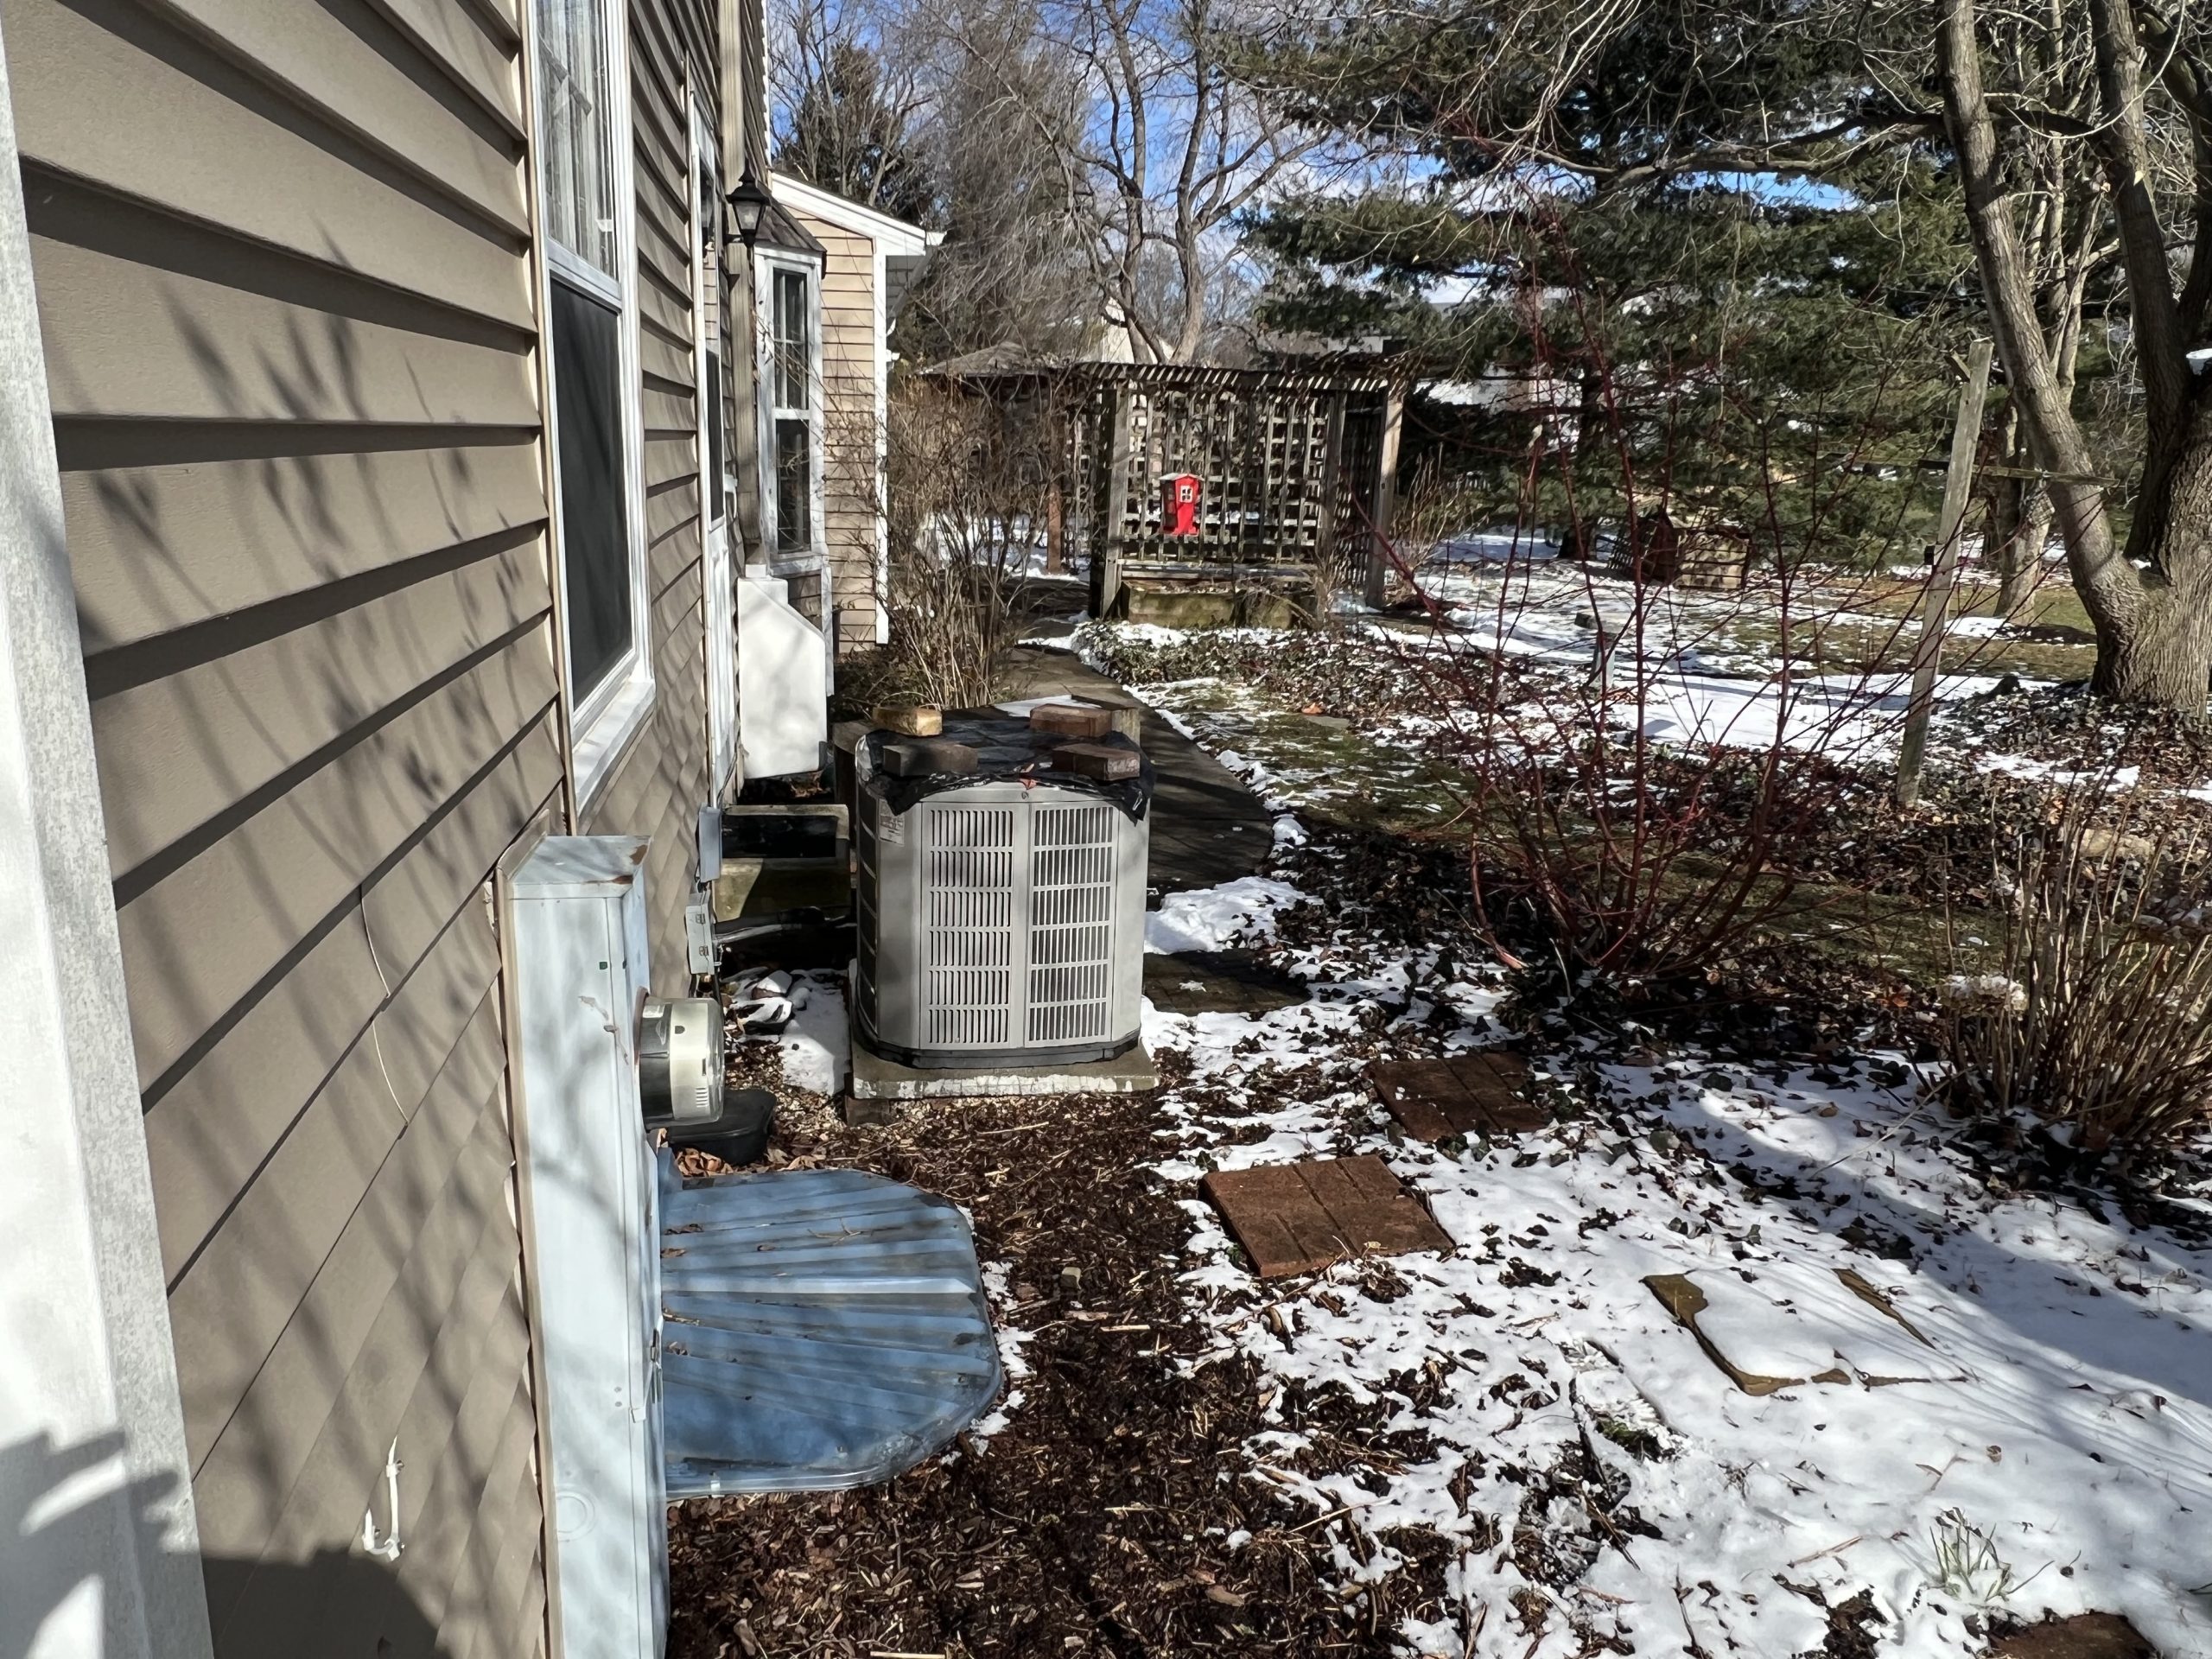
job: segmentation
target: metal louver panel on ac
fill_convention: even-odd
[[[1000,1046],[1008,1039],[1013,1007],[1015,914],[1014,809],[1009,806],[957,807],[932,804],[926,807],[926,847],[924,898],[927,909],[925,941],[928,1041],[933,1046],[967,1050]]]
[[[1039,804],[1033,813],[1029,926],[1029,972],[1027,1001],[1027,1041],[1033,1045],[1102,1039],[1110,1033],[1116,810],[1103,804]]]

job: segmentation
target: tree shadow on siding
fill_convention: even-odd
[[[122,1452],[124,1435],[114,1431],[63,1446],[45,1434],[0,1446],[0,1659],[29,1659],[57,1612],[90,1590],[111,1616],[137,1601],[137,1588],[105,1583],[102,1564],[119,1558],[153,1560],[162,1554],[175,1482],[168,1477],[144,1478],[121,1485],[99,1476]],[[271,1624],[314,1632],[313,1659],[448,1659],[435,1625],[405,1591],[390,1565],[362,1553],[324,1548],[302,1560],[200,1560],[210,1602],[238,1609],[215,1634],[217,1659],[273,1652]],[[131,1534],[127,1550],[118,1528]]]

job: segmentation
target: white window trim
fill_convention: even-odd
[[[719,345],[723,389],[727,389],[733,372],[728,358],[730,299],[728,295],[728,244],[721,240],[717,268],[725,292],[715,296],[718,340],[709,343],[704,327],[695,327],[694,368],[698,416],[696,440],[705,528],[728,529],[728,481],[734,469],[732,463],[733,434],[725,427],[721,478],[709,478],[711,410],[709,407],[707,364],[710,343]],[[712,162],[715,181],[716,223],[712,226],[694,226],[695,239],[711,233],[721,238],[721,168],[714,151],[715,129],[696,91],[687,97],[692,127],[690,162],[694,177],[701,165]]]
[[[609,39],[608,93],[615,220],[615,276],[611,278],[563,246],[550,234],[543,175],[533,166],[538,238],[543,255],[537,297],[546,401],[543,441],[548,447],[549,499],[563,696],[569,710],[570,785],[575,809],[581,814],[608,780],[617,761],[649,717],[655,701],[645,523],[639,317],[636,295],[636,209],[626,5],[623,0],[605,0]],[[568,646],[564,534],[556,435],[557,392],[550,337],[552,284],[557,280],[598,299],[617,310],[618,381],[625,524],[630,569],[632,638],[630,648],[582,702],[575,698]],[[543,132],[533,58],[528,118],[533,146]],[[526,53],[537,49],[534,5],[527,4]]]
[[[755,251],[756,384],[762,391],[757,404],[762,547],[768,575],[778,578],[826,573],[828,563],[825,513],[823,283],[824,272],[822,260],[801,252],[761,248]],[[775,408],[772,376],[774,274],[780,270],[802,274],[810,284],[814,309],[807,377],[809,396],[810,549],[798,557],[779,557],[779,532],[777,520],[774,434]],[[830,596],[824,594],[824,616],[828,617]]]
[[[888,527],[886,510],[887,476],[888,372],[897,355],[890,347],[891,326],[887,313],[887,259],[891,255],[921,256],[939,245],[943,235],[849,200],[781,172],[771,172],[771,188],[778,199],[868,243],[872,254],[874,402],[876,423],[875,584],[875,641],[880,645],[888,643]]]
[[[874,499],[874,641],[879,647],[890,643],[887,498],[889,333],[887,313],[887,248],[882,239],[872,238],[872,307],[874,375],[874,453],[872,480]]]
[[[741,770],[742,747],[738,703],[736,609],[730,548],[733,532],[725,478],[731,468],[734,434],[725,426],[720,465],[723,476],[715,475],[710,426],[717,412],[710,404],[710,391],[718,400],[733,372],[728,359],[730,301],[721,219],[722,178],[713,125],[696,88],[686,94],[690,128],[688,180],[693,202],[690,219],[695,297],[694,364],[696,422],[695,442],[701,493],[702,572],[708,587],[701,608],[705,635],[702,673],[725,681],[719,691],[711,682],[706,688],[710,801],[719,802]],[[704,325],[702,245],[709,235],[716,238],[718,294],[713,295],[716,338],[711,340]],[[722,385],[711,385],[707,371],[710,345],[720,347]],[[709,171],[713,186],[700,202],[699,174]],[[712,222],[701,224],[702,205],[712,213]]]

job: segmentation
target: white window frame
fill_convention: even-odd
[[[719,477],[715,475],[710,428],[730,379],[730,296],[722,220],[723,179],[714,124],[696,88],[686,96],[690,127],[689,167],[695,296],[694,367],[697,423],[695,439],[700,481],[704,645],[702,671],[708,676],[709,797],[718,802],[736,777],[741,750],[738,706],[735,570],[731,556],[731,489],[735,434],[724,425]],[[713,338],[705,326],[705,270],[701,251],[711,236],[717,249]],[[721,359],[721,385],[710,382],[707,365],[711,346]],[[702,202],[699,187],[702,171],[710,174],[712,183]]]
[[[716,296],[716,334],[725,413],[731,400],[727,395],[734,382],[730,320],[735,305],[728,260],[733,237],[724,217],[728,181],[721,161],[715,124],[696,88],[687,96],[692,126],[690,162],[694,175],[702,163],[711,163],[715,179],[716,223],[711,227],[694,225],[695,244],[711,231],[719,238],[717,268],[721,291]],[[697,438],[704,523],[707,529],[729,529],[739,475],[735,462],[735,434],[725,424],[720,478],[709,477],[711,453],[706,362],[709,343],[703,326],[694,330],[695,382],[699,392]]]
[[[762,550],[769,575],[780,578],[827,573],[827,541],[825,518],[823,260],[801,251],[761,247],[754,255],[758,431]],[[774,435],[777,406],[774,400],[774,282],[778,272],[797,273],[805,277],[811,297],[813,314],[806,378],[809,399],[810,538],[809,552],[797,556],[782,556],[776,499],[778,467]],[[830,599],[824,592],[825,620]]]
[[[605,6],[609,53],[607,99],[611,137],[615,275],[611,277],[563,247],[551,236],[543,170],[531,167],[541,259],[537,299],[545,402],[544,423],[562,692],[569,713],[570,788],[579,813],[594,798],[652,712],[655,699],[645,542],[639,322],[637,298],[636,211],[626,0],[599,0]],[[551,340],[552,284],[558,281],[609,306],[617,313],[617,386],[624,521],[630,576],[632,638],[627,650],[581,702],[575,696],[568,637],[566,551],[557,442],[557,391]],[[535,0],[524,4],[531,92],[528,117],[533,152],[543,132],[535,54],[537,48]]]

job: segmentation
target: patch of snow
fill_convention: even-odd
[[[2010,625],[2008,619],[2001,616],[1967,616],[1952,619],[1948,624],[1947,632],[1953,636],[1967,639],[1993,639],[2003,633]]]
[[[1147,915],[1146,950],[1152,954],[1224,950],[1236,943],[1274,939],[1278,912],[1309,901],[1302,891],[1279,880],[1253,874],[1210,888],[1167,895],[1159,910]]]
[[[805,972],[795,976],[790,995],[793,1013],[791,1022],[779,1039],[784,1077],[791,1087],[831,1096],[842,1091],[849,1063],[849,1037],[843,997],[843,976],[831,972]]]
[[[2094,783],[2113,793],[2135,789],[2141,780],[2140,766],[2094,769],[2069,769],[2056,762],[2026,756],[1985,753],[1975,758],[1977,770],[2050,783],[2063,789]]]
[[[1978,976],[1954,975],[1946,978],[1942,988],[1942,1001],[1955,1007],[1972,1010],[2024,1012],[2028,1000],[2025,988],[2006,976],[1993,973]]]
[[[987,1262],[981,1267],[984,1288],[994,1312],[993,1325],[1007,1390],[992,1410],[971,1424],[964,1436],[974,1451],[982,1452],[991,1438],[1008,1426],[1012,1414],[1026,1403],[1026,1390],[1021,1385],[1033,1370],[1022,1349],[1035,1337],[1033,1332],[1016,1327],[1011,1321],[1017,1305],[1009,1283],[1010,1266],[1003,1262]]]

